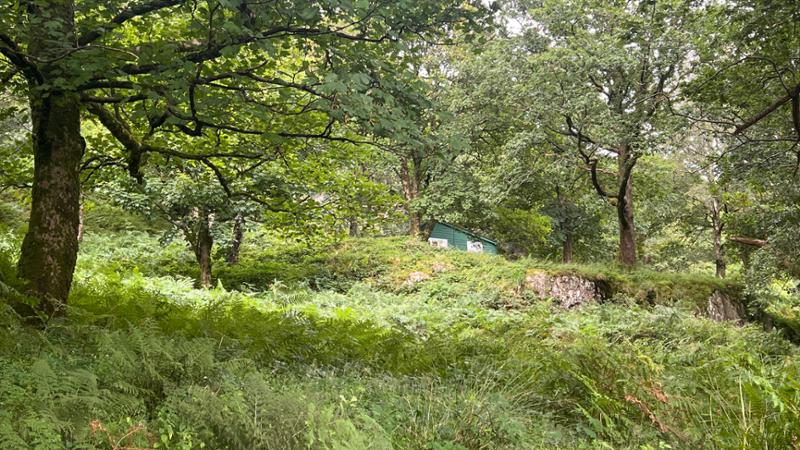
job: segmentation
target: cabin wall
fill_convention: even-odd
[[[431,233],[430,238],[444,239],[448,240],[448,247],[455,247],[454,238],[454,231],[456,231],[451,228],[446,226],[439,223],[436,223]]]
[[[467,252],[467,241],[480,241],[483,243],[484,253],[491,254],[497,254],[497,249],[495,245],[488,241],[468,234],[440,223],[436,223],[429,237],[439,239],[447,239],[449,248],[456,248]]]

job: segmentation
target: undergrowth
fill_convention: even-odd
[[[216,267],[219,284],[211,290],[194,289],[186,250],[179,245],[159,246],[156,236],[118,229],[114,234],[86,236],[67,317],[52,320],[42,329],[24,325],[9,306],[0,307],[0,448],[75,449],[422,449],[426,450],[592,448],[796,448],[800,426],[800,367],[796,347],[778,335],[750,325],[717,324],[699,316],[678,299],[682,296],[703,296],[712,288],[728,287],[696,275],[624,273],[599,267],[561,266],[452,252],[439,252],[403,239],[355,240],[322,252],[250,242],[239,268]],[[620,288],[614,301],[563,312],[542,300],[526,297],[519,287],[531,269],[607,278]],[[642,302],[640,296],[655,289],[661,296],[655,306]],[[16,243],[10,242],[0,267],[9,267]],[[121,236],[128,236],[131,246],[107,246]],[[414,271],[429,276],[410,283]]]

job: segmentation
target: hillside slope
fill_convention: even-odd
[[[0,314],[0,448],[96,448],[365,449],[706,448],[789,448],[797,442],[800,425],[800,362],[796,346],[755,326],[713,322],[699,314],[713,291],[736,293],[736,284],[695,276],[639,272],[623,274],[607,268],[553,265],[433,249],[405,238],[358,239],[315,252],[266,240],[251,240],[238,267],[215,266],[220,282],[215,290],[197,290],[181,273],[192,273],[183,248],[159,245],[156,238],[137,233],[131,247],[108,247],[107,242],[120,236],[86,236],[68,318],[52,322],[43,330],[24,326],[8,306]],[[605,284],[602,299],[568,307],[538,295],[529,278],[536,273],[578,276]]]

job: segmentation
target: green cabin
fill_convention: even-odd
[[[454,248],[470,252],[493,254],[497,254],[497,243],[489,239],[480,236],[465,229],[445,223],[440,222],[436,222],[428,240],[430,245],[441,248]]]

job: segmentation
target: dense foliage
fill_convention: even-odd
[[[651,273],[617,274],[598,267],[543,265],[533,260],[505,262],[502,258],[431,249],[408,239],[357,239],[321,252],[282,245],[278,239],[264,237],[245,245],[239,270],[277,277],[267,288],[256,288],[258,280],[240,281],[247,291],[228,290],[223,282],[211,290],[194,289],[190,278],[166,275],[177,270],[161,262],[182,261],[191,269],[191,251],[178,244],[159,249],[157,235],[128,231],[105,231],[86,234],[68,318],[51,321],[45,329],[27,328],[10,308],[3,309],[0,434],[3,448],[271,448],[359,449],[376,448],[462,449],[481,448],[694,448],[787,447],[794,441],[799,407],[796,348],[778,335],[763,333],[758,327],[716,323],[695,315],[697,301],[723,285],[713,279]],[[621,289],[613,302],[564,312],[517,289],[529,270],[578,273],[613,280]],[[644,293],[648,285],[659,290],[658,307],[648,306]],[[108,241],[135,238],[137,245],[108,251]],[[285,263],[271,270],[258,264],[264,258]],[[413,272],[428,273],[426,280],[408,282]]]
[[[431,450],[563,448],[800,448],[800,359],[800,67],[800,7],[797,0],[23,0],[0,2],[0,448],[426,449]]]

